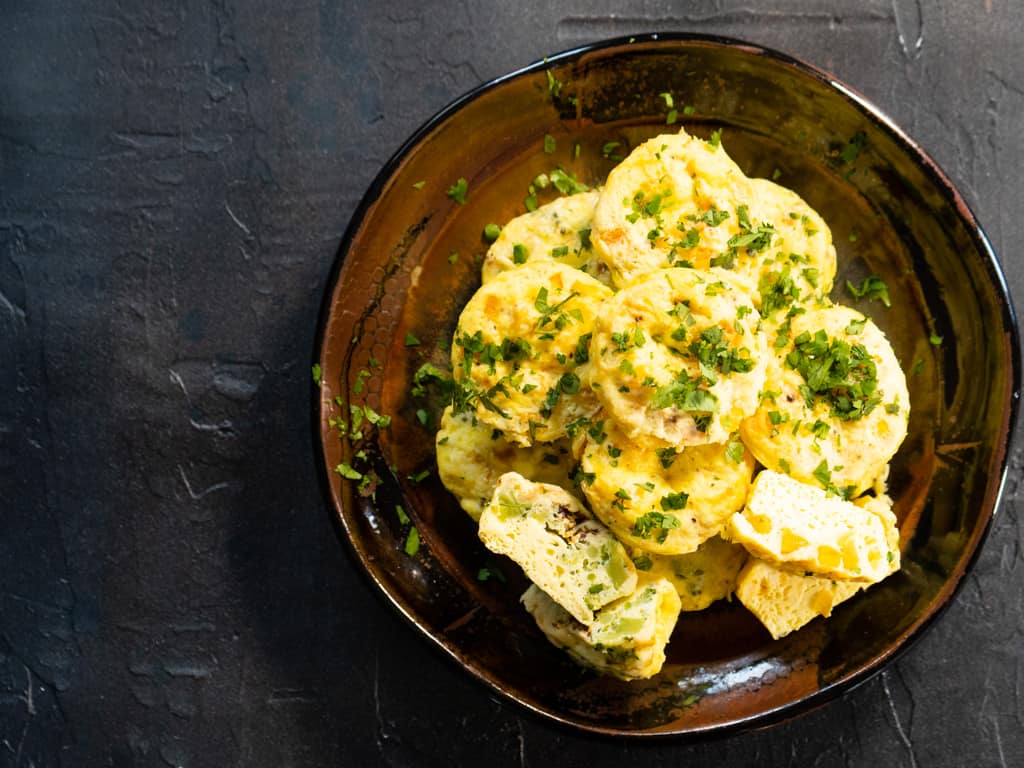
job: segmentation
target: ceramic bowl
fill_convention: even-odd
[[[1018,340],[1012,307],[997,259],[970,210],[938,166],[878,109],[826,73],[773,51],[732,40],[683,35],[653,35],[603,42],[557,55],[479,87],[434,116],[399,149],[367,191],[344,236],[323,303],[315,362],[321,373],[314,397],[317,457],[331,507],[355,561],[410,625],[486,685],[539,714],[584,730],[617,735],[702,734],[767,724],[826,701],[870,677],[921,634],[948,604],[977,555],[1000,497],[1019,390]],[[721,142],[750,176],[772,177],[801,194],[830,224],[841,264],[833,297],[868,312],[888,335],[908,374],[912,405],[908,437],[891,465],[890,489],[901,526],[902,568],[897,574],[778,642],[735,600],[680,617],[663,671],[651,680],[627,683],[582,670],[544,639],[518,601],[526,582],[509,561],[499,566],[506,579],[488,578],[497,561],[476,539],[475,525],[437,480],[433,445],[437,403],[412,395],[414,373],[427,361],[442,367],[459,310],[479,284],[479,261],[486,249],[482,228],[521,213],[529,184],[539,174],[561,165],[590,185],[600,184],[615,161],[602,151],[611,141],[625,147],[680,125],[700,137],[721,129]],[[844,285],[881,274],[890,289],[891,307],[850,297]],[[664,92],[673,94],[679,124],[669,127]],[[459,178],[467,180],[464,204],[446,194]],[[555,138],[555,153],[544,152],[545,133]],[[390,418],[390,425],[374,424],[376,413]]]

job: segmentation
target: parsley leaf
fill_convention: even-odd
[[[464,177],[461,177],[447,190],[446,195],[461,205],[465,204],[468,187],[468,183]]]
[[[849,292],[856,298],[866,298],[870,300],[879,300],[887,307],[891,307],[891,302],[887,285],[883,279],[876,275],[871,275],[863,280],[858,288],[847,279],[846,286]]]
[[[675,515],[652,510],[637,518],[632,529],[633,535],[643,538],[649,538],[653,535],[658,543],[662,543],[666,540],[669,530],[680,527],[680,521]]]

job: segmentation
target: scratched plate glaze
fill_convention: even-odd
[[[315,441],[326,493],[351,553],[377,587],[409,622],[478,679],[537,713],[581,729],[617,735],[702,734],[768,724],[820,704],[868,678],[921,633],[949,602],[978,553],[999,500],[1019,389],[1018,343],[1013,311],[996,257],[963,200],[935,164],[878,110],[827,74],[772,51],[721,38],[652,35],[575,49],[479,87],[432,118],[389,161],[364,197],[345,234],[324,301],[315,360],[323,374],[314,396]],[[663,671],[651,680],[627,683],[581,670],[544,639],[518,601],[526,582],[509,562],[501,565],[507,579],[479,581],[478,572],[497,563],[476,538],[474,524],[436,479],[432,429],[421,426],[417,410],[437,410],[438,402],[411,396],[414,372],[425,362],[447,363],[437,344],[450,339],[459,310],[478,285],[483,226],[520,214],[529,182],[560,164],[590,185],[600,184],[613,164],[600,150],[609,141],[627,147],[666,129],[665,92],[671,92],[686,130],[703,137],[720,128],[723,145],[749,175],[772,177],[801,194],[831,225],[841,264],[833,297],[868,312],[889,336],[908,375],[912,404],[909,435],[894,462],[889,482],[901,528],[901,571],[781,641],[775,641],[736,601],[680,617]],[[877,273],[888,282],[893,306],[852,300],[843,285]],[[353,403],[391,416],[389,428],[338,429]],[[469,182],[464,206],[445,195],[460,176]],[[369,480],[345,480],[333,469],[345,461]],[[422,543],[413,557],[405,552],[410,524],[416,527]],[[554,155],[542,151],[546,132],[557,139]],[[409,332],[422,343],[407,345]]]

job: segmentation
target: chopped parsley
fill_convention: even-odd
[[[744,444],[738,440],[733,440],[727,444],[725,453],[728,460],[736,464],[741,464],[745,454]]]
[[[422,482],[430,476],[431,472],[429,469],[424,469],[417,473],[408,476],[408,480],[412,482],[417,484]]]
[[[649,556],[641,554],[633,558],[632,559],[637,570],[642,571],[649,571],[653,566],[653,562]]]
[[[881,400],[875,363],[864,346],[857,343],[852,344],[842,339],[829,339],[823,330],[818,330],[813,336],[805,331],[793,339],[794,348],[786,357],[787,366],[798,371],[807,383],[799,388],[810,408],[818,397],[831,406],[831,415],[844,420],[856,420],[868,415]]]
[[[637,518],[632,529],[633,535],[646,539],[653,536],[658,543],[663,543],[666,539],[670,530],[680,527],[680,521],[675,515],[652,510]]]
[[[688,345],[687,349],[701,364],[702,370],[707,369],[716,371],[726,375],[732,372],[744,373],[752,370],[755,362],[749,355],[749,351],[746,347],[737,349],[730,346],[723,336],[723,329],[719,326],[715,325],[707,328],[701,333],[699,338]]]
[[[678,454],[678,450],[674,447],[656,448],[656,454],[663,468],[670,468],[674,462],[675,458]]]
[[[605,143],[602,147],[601,153],[603,157],[616,161],[620,161],[625,158],[620,154],[616,153],[616,149],[620,147],[622,143],[615,141],[611,141]]]
[[[563,312],[562,308],[575,297],[579,295],[577,291],[572,291],[565,298],[553,305],[548,304],[548,289],[542,286],[539,290],[534,302],[534,306],[541,315],[537,322],[537,328],[542,329],[552,322],[557,330],[561,330],[574,319],[579,322],[583,321],[582,313],[577,309],[573,309]]]
[[[749,209],[745,204],[737,207],[737,216],[741,232],[732,236],[726,244],[733,249],[743,247],[750,253],[756,253],[764,250],[770,245],[775,232],[774,226],[766,221],[754,226],[749,219]]]
[[[342,476],[344,478],[351,480],[360,480],[363,478],[363,474],[354,468],[349,464],[344,462],[339,464],[335,468],[335,472]]]
[[[846,164],[852,163],[858,158],[866,143],[866,134],[862,131],[857,131],[850,139],[840,153],[840,159]]]
[[[846,285],[849,292],[856,298],[866,298],[870,300],[879,300],[887,307],[891,307],[891,302],[887,285],[883,279],[876,275],[871,275],[863,280],[859,287],[847,280]]]
[[[680,370],[672,381],[657,388],[650,401],[650,407],[654,409],[662,409],[673,406],[685,412],[697,414],[694,418],[698,430],[706,432],[712,414],[717,413],[719,409],[718,399],[713,393],[699,387],[706,380],[702,377],[691,378],[685,370]]]
[[[465,204],[468,190],[468,183],[464,177],[461,177],[447,190],[446,195],[461,205]]]
[[[667,511],[681,510],[685,508],[688,502],[688,494],[681,492],[676,492],[665,495],[659,501],[662,510]]]
[[[487,566],[479,568],[477,575],[477,581],[484,582],[491,580],[495,580],[501,582],[505,582],[506,580],[502,571],[495,566]]]
[[[404,551],[411,557],[416,555],[420,547],[420,538],[418,529],[413,525],[408,532],[404,547]]]
[[[589,191],[589,187],[581,182],[571,173],[560,167],[553,170],[548,174],[551,182],[562,195],[572,195]]]
[[[699,218],[695,217],[695,219],[711,227],[716,227],[726,219],[730,217],[729,211],[719,210],[712,204],[710,208],[702,214]]]

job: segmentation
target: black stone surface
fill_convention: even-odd
[[[0,766],[505,766],[579,765],[1024,766],[1024,534],[1020,439],[1003,501],[980,559],[950,608],[923,640],[881,674],[835,703],[773,729],[698,744],[620,742],[589,738],[551,725],[488,693],[402,623],[357,573],[334,533],[316,477],[309,423],[309,364],[319,298],[342,232],[361,194],[388,156],[426,118],[470,87],[556,51],[604,37],[663,29],[725,34],[776,48],[833,72],[875,102],[927,149],[961,189],[1000,254],[1013,294],[1024,304],[1021,168],[1024,164],[1024,15],[1008,0],[949,3],[932,0],[828,0],[466,3],[187,0],[183,3],[7,0],[0,5]]]

